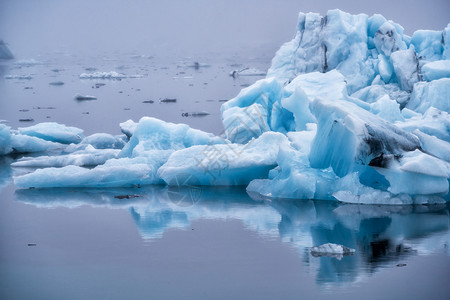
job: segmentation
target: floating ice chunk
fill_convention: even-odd
[[[234,78],[238,76],[265,76],[266,74],[266,72],[253,68],[243,68],[245,69],[238,70],[234,70],[230,72],[230,76],[234,77]]]
[[[259,138],[249,141],[246,145],[238,144],[223,144],[195,146],[174,152],[163,166],[159,169],[158,173],[165,182],[170,185],[247,185],[252,179],[267,177],[268,171],[276,166],[276,160],[280,145],[287,143],[287,139],[283,134],[272,132],[263,133]]]
[[[433,107],[431,107],[422,115],[415,116],[404,122],[396,122],[395,125],[407,131],[412,132],[417,129],[425,133],[436,137],[447,142],[450,142],[450,114],[446,112],[437,109]]]
[[[309,156],[311,165],[314,168],[326,169],[330,166],[338,176],[343,177],[354,169],[356,165],[368,165],[372,159],[376,157],[382,153],[387,154],[400,154],[405,151],[410,151],[419,148],[420,145],[417,137],[387,122],[365,110],[351,103],[344,101],[328,101],[317,99],[311,104],[311,108],[318,122],[318,126],[317,133],[311,148],[311,152]]]
[[[51,167],[62,167],[70,165],[81,166],[95,166],[103,164],[108,160],[116,157],[120,150],[114,149],[105,149],[99,150],[90,146],[83,150],[77,151],[73,153],[65,155],[51,156],[27,157],[22,158],[10,164],[15,167],[32,167],[36,168]]]
[[[443,31],[423,30],[419,30],[414,32],[411,39],[411,44],[414,45],[415,50],[420,60],[428,61],[428,62],[442,59],[443,45],[442,41],[443,37]]]
[[[66,146],[60,143],[46,140],[33,136],[24,135],[20,134],[11,134],[11,147],[14,153],[24,153],[43,152],[62,149]]]
[[[42,152],[63,149],[65,145],[55,142],[45,140],[37,137],[20,134],[15,132],[11,132],[10,127],[0,123],[0,155],[4,155],[12,153],[23,153]]]
[[[396,77],[401,88],[406,91],[411,92],[413,89],[414,84],[420,80],[419,75],[419,64],[415,52],[411,49],[406,50],[402,50],[392,53],[391,57],[391,61],[394,68]]]
[[[60,168],[53,168],[37,169],[35,172],[14,178],[14,182],[18,187],[25,188],[33,187],[38,188],[69,187],[130,187],[151,184],[156,184],[160,183],[160,179],[156,177],[156,170],[148,158],[123,158],[121,159],[110,159],[104,164],[91,169],[75,166],[67,166]]]
[[[402,39],[401,35],[402,33],[397,32],[396,28],[392,21],[388,21],[381,25],[375,34],[373,41],[375,45],[378,52],[388,57],[394,52],[400,50],[404,50],[407,48],[405,43]]]
[[[257,138],[264,132],[270,130],[269,125],[267,123],[267,109],[258,103],[255,103],[247,107],[241,108],[236,106],[228,109],[223,112],[222,117],[224,127],[227,139],[234,143],[246,143],[253,138]]]
[[[11,136],[10,127],[3,124],[0,124],[0,155],[4,155],[8,154],[12,152],[11,143]]]
[[[312,247],[310,251],[313,256],[332,256],[340,259],[345,255],[351,255],[355,253],[355,249],[349,248],[342,245],[335,244],[331,243],[327,243],[319,246]]]
[[[25,74],[27,75],[8,75],[4,76],[5,79],[9,79],[24,80],[29,80],[33,79],[33,76],[29,74]]]
[[[442,78],[449,78],[450,76],[450,60],[440,60],[438,61],[430,62],[424,65],[423,65],[421,70],[424,78],[425,80],[430,81]]]
[[[223,143],[224,140],[199,130],[191,129],[188,125],[167,123],[157,119],[144,117],[139,122],[129,142],[119,154],[122,158],[117,159],[113,158],[108,160],[104,164],[91,169],[87,169],[75,166],[68,166],[60,168],[53,168],[39,169],[32,173],[15,178],[16,185],[20,187],[34,187],[38,188],[53,187],[113,187],[132,186],[148,184],[159,184],[163,182],[157,175],[157,171],[161,165],[165,163],[173,151],[199,144],[205,144]],[[105,159],[105,152],[115,156],[116,151],[101,150],[103,151],[92,150],[96,153],[101,153],[97,159],[101,160]],[[73,153],[62,164],[79,159]],[[87,155],[82,159],[95,161],[96,157]]]
[[[417,129],[412,132],[418,137],[420,141],[421,147],[424,151],[448,162],[450,162],[450,143],[449,143],[438,138],[424,133]]]
[[[61,124],[53,122],[44,122],[28,127],[17,128],[21,134],[40,138],[44,140],[65,144],[75,143],[79,143],[83,138],[83,130],[75,127],[71,127]]]
[[[99,149],[121,149],[124,147],[125,143],[124,136],[113,136],[109,134],[105,133],[96,133],[84,138],[81,142],[80,144],[88,144],[93,146],[94,148]]]
[[[129,139],[133,134],[133,133],[136,128],[138,124],[138,123],[135,122],[131,120],[127,120],[126,122],[120,123],[120,127],[123,134],[124,133]]]
[[[120,157],[126,157],[151,156],[155,150],[173,151],[196,145],[202,145],[224,143],[224,140],[209,133],[194,129],[185,124],[176,124],[149,117],[142,117],[134,131],[129,141],[122,150]]]
[[[82,79],[123,79],[128,77],[127,75],[113,71],[109,72],[101,72],[87,73],[83,73],[79,76],[81,80]]]

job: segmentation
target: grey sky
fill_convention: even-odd
[[[277,48],[292,37],[299,11],[325,13],[330,9],[337,8],[352,13],[365,13],[369,15],[379,13],[403,26],[406,33],[411,35],[416,29],[426,29],[441,30],[450,22],[450,0],[411,0],[345,1],[255,0],[197,0],[193,1],[179,0],[153,1],[136,0],[130,1],[110,0],[106,1],[72,0],[63,1],[51,0],[0,0],[0,38],[8,42],[17,56],[31,56],[48,51],[63,50],[91,54],[115,51],[128,52],[136,51],[150,54],[163,51],[191,54],[223,51],[227,53],[237,52],[241,49],[264,46]]]

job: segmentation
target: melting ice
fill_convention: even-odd
[[[14,163],[14,167],[45,167],[13,179],[20,188],[63,187],[117,187],[164,183],[170,185],[245,185],[252,196],[269,198],[325,199],[356,203],[387,204],[441,203],[449,200],[450,154],[450,24],[442,31],[419,30],[410,37],[404,34],[401,26],[378,15],[353,15],[337,10],[330,10],[324,17],[314,13],[300,13],[294,38],[278,49],[265,78],[244,89],[234,98],[222,105],[221,111],[225,135],[221,137],[193,129],[186,125],[168,123],[157,119],[144,117],[137,123],[130,120],[121,124],[123,135],[115,137],[105,134],[98,134],[85,138],[80,129],[53,123],[44,123],[16,130],[0,124],[0,154],[38,152],[48,155],[22,159]],[[81,78],[112,78],[112,73],[80,74]]]

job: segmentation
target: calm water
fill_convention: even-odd
[[[159,186],[136,189],[72,189],[16,190],[11,177],[24,171],[10,167],[13,157],[0,158],[0,293],[2,299],[213,299],[245,298],[268,299],[321,298],[446,299],[450,292],[449,205],[433,206],[368,206],[346,205],[324,201],[260,201],[251,199],[242,188],[198,188],[176,189]],[[94,57],[81,57],[60,53],[33,58],[40,64],[26,65],[11,61],[0,65],[0,118],[13,128],[49,121],[59,122],[84,129],[86,135],[98,132],[120,134],[119,123],[131,119],[138,121],[141,116],[163,117],[166,121],[187,123],[193,127],[217,134],[221,134],[220,107],[222,101],[234,97],[240,89],[262,77],[229,77],[230,70],[251,67],[266,70],[270,62],[269,58],[254,59],[250,56],[206,57],[167,59],[134,53]],[[310,247],[328,242],[338,243],[356,249],[355,255],[341,257],[315,257],[310,254]],[[119,80],[80,80],[79,75],[94,67],[99,71],[113,71],[144,77]],[[97,100],[80,102],[73,99],[76,94],[97,96]],[[5,79],[5,75],[29,75],[33,75],[31,80]],[[208,111],[205,117],[185,117],[185,113]],[[159,103],[163,98],[177,98],[177,103]],[[126,194],[135,194],[140,197],[129,199],[114,198]],[[191,66],[198,61],[202,67],[196,69]],[[64,85],[49,85],[56,81],[63,81]],[[33,119],[33,122],[21,122],[20,119]],[[95,83],[105,83],[96,89]],[[151,100],[155,103],[142,103]]]

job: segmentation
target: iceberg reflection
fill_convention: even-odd
[[[305,269],[316,274],[316,279],[319,284],[338,284],[342,282],[354,282],[386,267],[394,267],[403,259],[410,255],[425,254],[447,249],[450,235],[449,226],[449,204],[421,206],[395,206],[340,204],[336,202],[307,200],[303,201],[279,200],[266,202],[252,200],[242,188],[179,187],[151,186],[141,188],[105,189],[39,189],[17,190],[15,194],[15,200],[44,208],[68,207],[73,208],[84,205],[129,210],[139,232],[143,239],[152,240],[163,238],[163,234],[170,229],[185,229],[190,227],[191,222],[204,219],[217,220],[236,219],[242,221],[245,227],[269,239],[280,239],[298,251]],[[310,252],[310,248],[325,243],[333,243],[356,249],[355,255],[345,256],[338,259],[331,257],[313,257]]]

